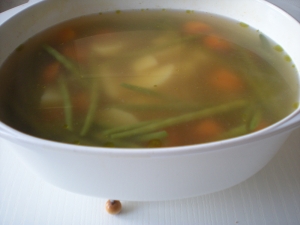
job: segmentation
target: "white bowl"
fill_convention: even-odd
[[[293,113],[277,123],[263,130],[244,136],[212,143],[189,146],[169,148],[136,150],[77,146],[44,140],[21,133],[0,122],[0,133],[6,144],[13,145],[13,149],[23,160],[26,164],[47,181],[59,187],[75,192],[104,198],[135,201],[148,201],[176,199],[197,196],[221,190],[237,184],[245,180],[263,168],[277,152],[292,131],[300,125],[300,114],[299,109]],[[114,0],[107,1],[101,0],[50,0],[52,1],[31,0],[26,4],[0,14],[0,65],[17,46],[35,34],[48,27],[65,20],[83,15],[108,11],[145,8],[152,9],[162,8],[171,9],[189,9],[214,13],[242,21],[258,29],[278,43],[285,49],[293,60],[296,68],[300,68],[300,26],[297,21],[278,8],[262,0],[188,0],[184,1],[176,0],[162,0],[144,1],[132,0],[128,1]]]

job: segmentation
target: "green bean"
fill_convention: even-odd
[[[221,135],[220,134],[220,139],[226,139],[235,137],[243,135],[247,133],[248,133],[248,129],[246,124],[245,124],[232,128],[229,130],[225,132]]]
[[[255,130],[261,121],[262,119],[262,115],[261,111],[256,111],[258,112],[255,112],[251,119],[249,123],[249,131],[251,131]]]
[[[51,55],[59,62],[68,70],[72,73],[82,78],[78,69],[77,69],[75,64],[70,60],[53,48],[45,44],[44,49]]]
[[[70,97],[66,83],[63,77],[64,76],[59,76],[58,82],[63,99],[64,103],[64,112],[66,123],[66,128],[71,131],[73,129],[72,122],[72,105]]]
[[[110,147],[135,148],[143,147],[139,144],[137,144],[130,141],[122,140],[112,140],[106,136],[100,135],[89,135],[89,137],[83,137],[84,139],[82,140],[90,140],[91,144],[96,143],[98,143],[97,146]]]
[[[281,106],[276,102],[274,96],[275,98],[274,93],[273,93],[269,91],[273,89],[269,86],[269,83],[267,79],[265,79],[265,75],[258,66],[251,58],[249,54],[248,54],[242,50],[240,52],[241,56],[244,61],[244,65],[238,67],[238,71],[239,70],[244,74],[244,78],[252,89],[261,104],[261,106],[266,108],[267,111],[268,110],[272,110],[273,111],[269,114],[272,115],[277,114],[276,117],[281,118],[280,114],[281,110],[280,108]],[[265,107],[267,106],[271,106],[271,109]]]
[[[79,142],[80,138],[78,134],[75,133],[69,129],[65,126],[60,125],[60,121],[59,124],[47,123],[43,123],[42,127],[41,124],[40,120],[37,120],[36,113],[33,113],[33,110],[40,110],[38,109],[32,109],[29,111],[24,111],[24,107],[22,107],[19,103],[15,102],[12,102],[11,106],[15,115],[18,118],[24,123],[24,126],[31,130],[30,133],[38,137],[40,137],[56,141],[59,141],[73,144]],[[24,115],[24,112],[26,112],[26,115]]]
[[[115,133],[126,131],[147,125],[156,121],[159,121],[157,120],[152,120],[148,121],[144,121],[128,125],[125,125],[112,128],[105,130],[100,134],[103,136],[107,136],[112,134]]]
[[[171,126],[191,121],[213,115],[226,112],[243,107],[246,105],[246,101],[240,100],[231,103],[223,104],[222,105],[213,107],[190,113],[165,119],[161,121],[155,122],[138,128],[127,131],[122,132],[115,134],[110,135],[111,139],[125,138],[140,135],[147,133],[148,133]]]
[[[95,114],[97,109],[98,99],[99,95],[98,90],[98,82],[94,82],[92,86],[91,93],[91,100],[88,111],[83,127],[80,133],[81,137],[82,136],[86,135],[91,125]]]
[[[137,86],[125,83],[122,83],[121,86],[130,90],[135,91],[139,93],[141,93],[145,95],[158,97],[162,96],[160,94],[150,89],[141,87],[139,86]]]
[[[179,102],[180,103],[176,103],[154,104],[118,104],[112,105],[109,107],[119,108],[134,111],[179,111],[187,111],[200,109],[204,107],[204,106],[197,103],[192,104]]]
[[[135,137],[134,140],[138,142],[146,142],[152,140],[161,140],[167,137],[168,135],[169,134],[165,131],[159,131],[157,132],[149,133]]]
[[[175,100],[174,97],[170,97],[170,96],[157,92],[150,89],[134,85],[126,83],[122,83],[121,86],[132,91],[134,91],[141,94],[152,97],[160,98],[164,100]]]

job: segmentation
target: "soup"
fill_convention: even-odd
[[[52,27],[38,34],[19,46],[3,65],[0,72],[1,76],[7,78],[9,84],[1,95],[1,120],[16,129],[34,136],[55,141],[83,145],[109,147],[132,148],[166,147],[198,144],[226,139],[243,135],[260,130],[280,120],[298,107],[298,87],[297,72],[290,58],[280,46],[258,31],[239,21],[235,21],[212,14],[189,11],[142,10],[140,11],[119,11],[86,16],[74,19]]]

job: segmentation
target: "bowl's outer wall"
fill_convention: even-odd
[[[4,142],[8,145],[13,145],[16,153],[37,173],[41,175],[44,179],[57,186],[67,190],[89,195],[113,199],[142,201],[166,200],[190,197],[213,192],[232,186],[250,177],[266,165],[268,161],[272,158],[289,135],[290,131],[281,133],[243,145],[236,145],[215,151],[212,146],[211,152],[195,152],[191,154],[183,154],[165,157],[157,157],[154,151],[153,156],[135,156],[121,157],[116,154],[101,154],[101,151],[97,152],[64,151],[63,149],[53,149],[45,144],[31,144],[25,141],[17,140],[13,143]],[[20,44],[32,36],[47,27],[68,19],[82,15],[107,11],[148,8],[161,8],[188,9],[206,11],[219,14],[237,19],[257,28],[283,46],[293,59],[296,66],[300,65],[300,53],[299,48],[295,47],[300,39],[300,32],[299,25],[289,17],[274,7],[267,7],[268,3],[257,0],[207,0],[140,1],[132,0],[128,1],[114,0],[109,1],[89,0],[85,1],[77,0],[50,0],[46,1],[30,1],[28,5],[34,5],[26,9],[26,5],[21,7],[22,12],[8,20],[2,18],[0,45],[0,65],[11,52]],[[289,35],[292,29],[294,35]],[[10,12],[2,14],[7,16]]]
[[[90,153],[64,151],[59,149],[52,149],[47,146],[35,146],[18,141],[13,144],[15,152],[20,156],[31,169],[45,180],[63,189],[74,192],[104,198],[125,200],[132,201],[153,201],[177,199],[197,196],[221,190],[232,186],[245,180],[263,168],[276,153],[280,147],[288,137],[289,132],[287,132],[243,146],[236,146],[218,151],[169,157],[119,157],[115,155],[107,156]],[[12,143],[5,141],[6,144],[11,146]]]

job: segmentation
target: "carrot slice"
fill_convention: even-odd
[[[49,64],[43,69],[42,76],[42,82],[45,84],[49,84],[54,82],[58,77],[59,72],[60,68],[60,66],[59,62],[56,62],[56,61]]]
[[[74,40],[76,36],[76,34],[74,30],[70,28],[65,28],[61,30],[60,30],[57,36],[57,38],[60,43],[64,43]]]
[[[167,128],[166,131],[168,133],[168,137],[166,139],[165,146],[169,147],[176,146],[180,146],[189,144],[188,141],[189,130],[187,130],[187,127],[182,125],[178,125],[180,126],[175,126]]]
[[[41,109],[40,111],[40,115],[39,119],[44,123],[58,123],[64,121],[64,112],[63,108],[52,108],[48,109]]]
[[[202,142],[211,141],[215,138],[221,135],[224,130],[224,129],[219,122],[213,119],[206,119],[201,121],[197,124],[195,126],[192,130],[192,134],[199,142],[202,141]]]
[[[75,46],[72,44],[68,45],[64,45],[61,49],[60,52],[66,57],[78,63],[83,64],[87,62],[88,58],[89,48],[86,46],[77,45]]]
[[[231,44],[229,42],[222,38],[215,35],[209,35],[205,37],[204,37],[203,41],[204,45],[211,49],[221,51],[227,51],[231,49]]]
[[[183,32],[190,34],[195,34],[199,33],[208,32],[212,31],[212,29],[209,25],[199,21],[189,21],[185,23],[182,28]]]
[[[76,113],[81,114],[86,113],[86,112],[88,109],[90,102],[88,94],[84,92],[79,92],[72,96],[72,103],[74,110],[75,115]]]
[[[232,71],[225,69],[218,69],[212,73],[210,77],[210,81],[209,81],[212,86],[221,91],[234,92],[239,92],[245,89],[245,85],[242,79],[233,71]]]

